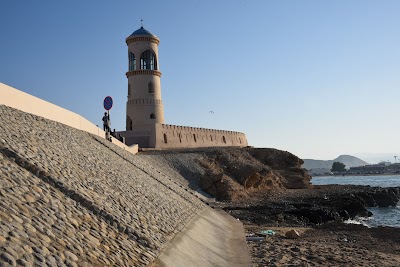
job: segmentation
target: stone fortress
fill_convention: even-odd
[[[164,124],[164,111],[161,93],[161,83],[160,79],[162,74],[159,70],[158,51],[159,38],[147,30],[143,26],[126,38],[126,42],[128,46],[129,69],[126,75],[128,79],[128,84],[126,124],[126,130],[118,133],[125,138],[125,143],[129,146],[134,144],[138,144],[142,148],[168,149],[177,148],[218,147],[230,146],[243,147],[248,146],[246,135],[239,132],[172,125]]]

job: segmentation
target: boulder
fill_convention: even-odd
[[[300,238],[300,234],[295,229],[291,229],[293,230],[288,231],[285,233],[285,237],[291,239],[296,239]]]

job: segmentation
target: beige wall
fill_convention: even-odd
[[[162,103],[160,73],[160,66],[158,54],[158,41],[154,42],[145,38],[146,39],[128,37],[127,40],[130,39],[128,43],[128,52],[132,52],[135,56],[136,60],[136,69],[127,72],[128,80],[128,88],[130,88],[130,95],[128,91],[127,108],[127,117],[126,130],[130,130],[130,121],[132,121],[132,129],[141,129],[147,126],[153,125],[156,123],[164,123],[164,109]],[[156,59],[156,64],[157,66],[156,71],[146,70],[140,70],[140,57],[142,53],[148,49],[154,52]],[[148,88],[149,83],[153,84],[154,93],[149,93]],[[155,118],[150,118],[150,114],[154,114]]]
[[[162,101],[161,96],[161,92],[160,77],[156,75],[141,74],[143,75],[133,75],[128,77],[128,82],[131,87],[131,94],[128,98],[127,103],[127,116],[129,116],[132,121],[133,128],[137,128],[143,126],[153,125],[155,123],[164,123],[164,110]],[[152,81],[154,88],[154,93],[148,93],[148,83]],[[150,114],[155,114],[155,119],[150,119]],[[126,128],[128,130],[128,124]]]
[[[155,148],[185,148],[208,147],[220,147],[231,146],[244,147],[248,145],[247,139],[245,134],[239,132],[219,130],[172,125],[162,124],[155,124],[155,130],[156,134],[152,137],[155,138]]]
[[[0,105],[5,105],[22,111],[28,113],[43,117],[47,119],[62,123],[71,127],[88,132],[95,135],[105,138],[105,132],[83,117],[75,113],[53,104],[36,97],[28,94],[4,84],[0,82]],[[130,152],[135,154],[138,150],[137,145],[129,147],[113,138],[113,143]]]

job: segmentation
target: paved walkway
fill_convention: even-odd
[[[206,208],[187,225],[171,242],[161,253],[153,265],[153,267],[160,267],[169,266],[178,267],[197,266],[201,267],[214,266],[227,266],[231,267],[240,266],[251,266],[251,261],[245,239],[245,234],[242,223],[223,211]]]

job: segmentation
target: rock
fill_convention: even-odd
[[[38,193],[42,193],[42,189],[37,186],[33,185],[32,188],[32,189]]]
[[[5,252],[3,252],[0,254],[0,258],[4,260],[6,262],[13,266],[16,266],[16,261],[13,256],[12,256],[9,254]]]
[[[32,195],[28,194],[27,193],[24,197],[27,202],[34,202],[35,200],[35,199]]]
[[[36,259],[38,261],[44,263],[45,261],[45,259],[43,255],[37,252],[34,252],[33,255]]]
[[[224,149],[215,149],[205,152],[201,161],[200,159],[200,166],[204,168],[205,174],[199,174],[199,187],[204,191],[220,200],[239,200],[245,198],[250,193],[272,189],[282,189],[289,188],[294,189],[309,188],[311,176],[305,170],[300,167],[303,161],[291,153],[274,149],[269,149],[265,148],[261,149],[247,148],[248,149],[226,148]],[[190,173],[188,178],[194,175]]]
[[[19,265],[26,267],[32,267],[32,264],[23,259],[18,259],[17,262]]]
[[[288,230],[285,234],[285,237],[291,239],[296,239],[300,238],[300,235],[297,230],[293,229],[289,231]]]
[[[96,238],[90,234],[86,234],[86,237],[88,241],[88,243],[95,247],[100,246],[100,241]]]
[[[68,258],[65,262],[66,266],[71,267],[78,267],[78,265],[73,261],[69,259]]]
[[[76,228],[80,227],[79,226],[79,223],[74,219],[73,218],[69,218],[69,221],[71,224],[72,225]]]
[[[5,247],[5,252],[14,258],[18,258],[18,254],[13,248],[9,247]]]
[[[78,257],[76,255],[69,251],[65,251],[64,254],[67,260],[68,259],[69,259],[73,261],[78,261]]]

